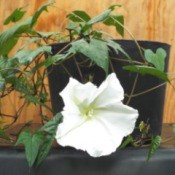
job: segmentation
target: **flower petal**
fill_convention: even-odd
[[[95,105],[96,106],[102,107],[107,105],[116,103],[122,101],[124,97],[124,91],[120,83],[115,74],[116,73],[111,73],[106,79],[100,86],[98,89],[98,91],[95,98],[94,97],[94,102],[93,102]]]
[[[72,124],[71,120],[64,121],[58,128],[57,135],[56,137],[59,144],[63,146],[71,146],[81,150],[86,151],[93,157],[97,157],[110,154],[116,150],[120,145],[124,137],[128,135],[133,131],[138,114],[137,110],[134,109],[120,103],[116,105],[112,105],[108,108],[104,108],[99,110],[94,111],[95,118],[88,120],[84,120],[79,120],[79,124]],[[70,128],[74,128],[69,132],[62,137],[60,137],[64,130],[70,130]]]
[[[122,135],[124,137],[132,133],[134,129],[135,125],[135,123],[139,115],[138,110],[134,109],[131,107],[125,105],[120,102],[115,104],[107,106],[103,108],[98,108],[94,109],[94,113],[95,113],[97,118],[102,122],[105,123],[112,135],[114,133],[115,136],[119,131]],[[116,131],[118,132],[115,132]]]
[[[114,141],[108,134],[108,131],[98,120],[94,119],[95,120],[88,120],[80,125],[75,129],[70,132],[63,137],[59,138],[59,132],[64,129],[64,124],[62,123],[58,128],[57,136],[56,137],[59,144],[63,146],[71,146],[77,149],[84,150],[82,151],[87,151],[91,156],[96,157],[107,155],[116,150],[116,146],[114,147],[113,145],[120,145],[121,142],[118,142],[118,140]],[[122,139],[123,138],[119,139],[122,140]]]
[[[73,112],[77,112],[78,108],[78,105],[82,103],[82,101],[88,100],[87,101],[87,103],[91,103],[92,100],[94,96],[95,93],[96,95],[97,88],[96,86],[89,82],[85,84],[82,84],[76,80],[70,77],[69,82],[62,92],[60,94],[63,99],[65,105],[64,110],[66,110],[66,109]]]

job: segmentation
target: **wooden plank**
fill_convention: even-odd
[[[116,2],[122,4],[122,8],[115,10],[124,14],[125,18],[125,24],[137,39],[142,40],[153,40],[157,41],[166,42],[172,45],[171,52],[171,56],[169,70],[171,72],[175,71],[175,34],[174,30],[175,22],[175,9],[174,11],[175,4],[175,0],[164,1],[166,0],[136,0],[132,1],[120,0]],[[66,14],[74,10],[80,9],[85,10],[93,16],[101,12],[110,6],[116,4],[115,0],[106,0],[102,1],[98,0],[89,1],[83,0],[63,0],[65,1],[56,0],[55,7],[52,7],[50,13],[43,13],[39,21],[37,28],[44,31],[59,31],[63,29],[66,25],[67,21],[65,19]],[[2,27],[2,22],[5,17],[17,7],[27,6],[29,9],[28,15],[32,14],[40,5],[48,0],[19,0],[14,2],[13,0],[0,0],[0,17],[0,31],[6,27]],[[175,122],[175,114],[174,110],[175,102],[175,95],[173,85],[175,88],[175,80],[172,83],[173,86],[169,85],[167,86],[166,97],[164,112],[164,122]],[[18,122],[21,123],[32,119],[36,122],[40,122],[39,111],[36,107],[26,108]],[[2,101],[4,106],[4,111],[11,111],[11,114],[14,114],[14,106],[12,105],[7,107],[7,104],[9,104],[9,97]],[[12,94],[10,98],[15,104],[16,108],[20,106],[20,102],[16,98],[16,94]],[[110,29],[110,31],[114,37],[118,37],[114,29]],[[125,32],[125,38],[131,38],[129,34]],[[98,28],[102,28],[101,24]],[[9,121],[9,118],[6,120]]]

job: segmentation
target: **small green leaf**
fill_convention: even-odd
[[[52,1],[50,2],[45,4],[40,7],[35,13],[32,18],[32,21],[30,27],[32,28],[34,26],[42,12],[45,11],[47,11],[47,7],[53,5],[54,3],[54,1]]]
[[[161,137],[157,135],[158,136],[153,136],[152,139],[151,144],[147,157],[147,161],[153,156],[156,150],[157,150],[161,143]]]
[[[76,23],[72,21],[70,21],[67,27],[68,30],[75,30],[76,28]]]
[[[53,119],[46,123],[40,130],[42,132],[46,132],[47,134],[45,135],[44,142],[41,147],[37,157],[36,164],[36,166],[39,166],[46,157],[48,154],[50,150],[55,138],[56,132],[58,125],[61,121],[62,120],[62,116],[61,113],[59,113],[55,115]]]
[[[43,132],[43,131],[51,134],[55,134],[55,130],[60,122],[61,122],[62,118],[63,117],[61,113],[57,113],[52,119],[43,126],[42,127],[39,131]]]
[[[79,10],[75,10],[77,11],[74,11],[71,13],[67,15],[67,19],[68,17],[71,21],[76,22],[87,22],[91,19],[89,15],[84,11]]]
[[[112,10],[110,9],[105,10],[104,12],[97,16],[93,18],[89,21],[88,22],[89,25],[91,25],[95,23],[97,23],[101,21],[103,21],[108,17]]]
[[[32,70],[34,71],[39,69],[40,67],[44,66],[46,68],[52,65],[53,64],[65,59],[66,59],[74,55],[75,53],[75,51],[74,50],[70,48],[67,52],[68,53],[62,54],[57,54],[53,56],[48,56],[48,58],[42,62],[41,62],[35,66]]]
[[[129,144],[134,141],[132,136],[128,136],[122,143],[119,148],[120,149],[124,148]]]
[[[47,58],[48,59],[44,61],[43,64],[46,68],[55,63],[62,60],[66,59],[68,56],[67,54],[57,54],[59,55],[55,55],[51,57]]]
[[[39,54],[43,53],[47,52],[45,53],[51,53],[49,54],[53,53],[51,51],[51,46],[42,46],[40,47],[35,50],[22,50],[16,53],[17,54],[13,57],[17,58],[20,64],[27,65],[33,61]]]
[[[2,47],[0,49],[0,55],[8,55],[8,54],[13,48],[17,43],[17,39],[15,38],[10,38],[6,41],[8,42],[4,42]]]
[[[94,62],[106,72],[106,74],[108,74],[109,62],[109,57],[108,48],[105,42],[101,40],[95,39],[91,39],[89,44],[88,42],[87,42],[83,39],[72,43],[72,47],[75,51],[83,54],[89,58]]]
[[[169,80],[166,74],[161,71],[156,69],[157,68],[145,66],[138,66],[132,65],[134,66],[124,66],[123,68],[124,70],[128,70],[134,72],[136,72],[143,75],[148,74],[156,77],[161,79],[165,81],[168,81],[169,83]]]
[[[31,95],[29,95],[29,94],[25,96],[25,100],[26,99],[28,103],[38,104],[42,106],[51,111],[52,111],[52,109],[44,103],[42,103],[38,97]]]
[[[117,5],[113,5],[108,8],[109,9],[113,10],[111,11],[115,10],[115,7],[122,7],[122,5],[118,4]]]
[[[18,145],[19,144],[23,144],[25,147],[25,151],[27,162],[28,160],[29,167],[32,167],[35,161],[38,154],[40,145],[42,145],[44,138],[43,134],[40,132],[36,132],[33,136],[31,132],[32,131],[24,131],[19,135],[19,139],[18,137],[16,144]]]
[[[161,48],[158,48],[155,54],[152,50],[148,49],[144,51],[145,57],[145,58],[148,62],[153,64],[155,67],[156,68],[161,71],[163,72],[164,71],[165,63],[165,59],[167,55],[165,50]]]
[[[18,40],[16,37],[16,36],[25,32],[29,32],[30,30],[29,25],[30,27],[31,19],[32,18],[29,18],[25,20],[24,21],[17,24],[1,33],[0,34],[0,55],[7,55],[16,44]]]
[[[130,60],[131,62],[132,60],[129,55],[124,51],[126,50],[123,50],[121,46],[116,42],[115,42],[112,40],[105,40],[107,41],[107,45],[112,48],[113,48],[116,53],[118,54],[120,51],[124,56],[125,54],[126,58]]]
[[[109,15],[103,23],[108,26],[115,26],[117,32],[123,37],[124,35],[124,27],[123,29],[124,21],[124,17],[121,15]]]
[[[34,93],[34,88],[31,84],[30,81],[26,81],[26,78],[23,76],[19,77],[21,78],[15,77],[14,77],[11,83],[13,84],[15,90],[21,93],[22,94],[26,94],[24,95],[28,96],[32,95],[32,98]]]
[[[139,129],[141,133],[144,129],[145,129],[146,125],[142,120],[139,125]]]
[[[10,23],[10,22],[14,22],[14,23],[18,21],[23,17],[26,12],[27,11],[22,11],[22,8],[18,8],[14,10],[10,15],[10,16],[7,17],[3,24],[6,25]]]
[[[10,83],[11,79],[13,79],[14,78],[16,73],[19,72],[18,69],[18,62],[17,60],[12,58],[0,57],[0,90],[3,90],[4,89],[6,84],[9,83]]]

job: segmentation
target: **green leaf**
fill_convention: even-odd
[[[55,130],[60,122],[61,122],[62,118],[63,117],[61,113],[57,113],[52,119],[43,126],[42,127],[39,131],[42,131],[43,133],[43,131],[51,134],[55,134]]]
[[[157,52],[155,54],[152,50],[148,49],[144,51],[145,57],[145,58],[148,62],[153,64],[155,67],[156,68],[161,71],[163,72],[164,71],[165,63],[165,59],[167,55],[165,50],[161,48],[159,48],[155,51]]]
[[[120,51],[123,55],[127,56],[125,57],[128,58],[131,62],[132,60],[129,55],[124,51],[126,50],[123,50],[121,46],[116,42],[115,42],[112,40],[105,40],[107,41],[107,45],[113,49],[114,49],[114,51],[118,54]]]
[[[118,149],[120,149],[124,148],[129,144],[134,141],[132,136],[128,136],[122,143]]]
[[[74,11],[71,13],[67,15],[67,19],[68,17],[71,21],[76,22],[87,22],[91,19],[89,15],[84,11],[79,10],[75,10],[77,11]]]
[[[33,61],[39,54],[43,53],[47,52],[45,53],[51,53],[49,54],[53,53],[51,51],[51,46],[42,46],[40,47],[35,50],[22,50],[16,53],[17,54],[13,57],[17,58],[20,64],[27,65]]]
[[[52,65],[53,64],[65,59],[67,59],[75,54],[75,51],[74,50],[70,48],[67,52],[68,53],[62,54],[57,54],[53,56],[48,56],[48,58],[42,62],[38,63],[32,70],[34,73],[34,71],[39,69],[40,67],[44,66],[46,68]]]
[[[0,75],[0,90],[3,90],[5,88],[5,84],[6,82],[4,78],[3,78],[1,74]]]
[[[17,39],[15,38],[9,38],[8,41],[3,43],[2,45],[3,45],[0,49],[0,55],[8,55],[8,54],[13,48],[17,43]],[[1,35],[0,37],[1,39]]]
[[[77,27],[75,22],[71,21],[70,21],[67,27],[68,30],[75,30]]]
[[[8,29],[1,33],[0,34],[0,55],[7,55],[16,44],[18,40],[16,37],[21,34],[25,32],[29,32],[30,30],[29,25],[30,27],[31,19],[32,18],[29,18],[24,21]]]
[[[32,18],[32,21],[30,27],[32,28],[34,26],[42,12],[45,11],[47,11],[47,7],[53,5],[54,3],[54,1],[52,1],[50,2],[45,4],[40,7],[35,13]]]
[[[14,10],[10,15],[10,16],[7,17],[3,24],[6,25],[10,23],[10,22],[14,22],[14,23],[18,21],[23,17],[26,12],[27,11],[22,11],[22,8],[18,8]]]
[[[23,144],[25,147],[25,151],[27,162],[28,160],[29,167],[32,167],[35,161],[38,154],[40,145],[42,145],[44,137],[42,133],[40,132],[36,132],[33,136],[31,132],[32,131],[25,131],[21,132],[18,138],[16,143],[17,145],[19,144]]]
[[[124,21],[124,17],[121,15],[109,15],[103,23],[108,26],[115,26],[117,32],[123,37],[124,35],[124,27],[123,29]]]
[[[36,96],[31,95],[33,94],[29,95],[29,94],[25,96],[25,100],[26,99],[28,103],[38,104],[42,106],[51,111],[52,111],[52,109],[44,103],[43,103],[39,100],[41,99]]]
[[[46,134],[48,135],[45,135],[44,141],[39,151],[36,161],[35,166],[37,167],[44,161],[48,154],[52,146],[55,139],[55,135],[50,134]]]
[[[122,5],[118,4],[117,5],[113,5],[108,8],[109,9],[113,10],[111,11],[115,10],[115,7],[122,7]]]
[[[50,150],[55,138],[56,132],[58,125],[61,121],[62,120],[62,116],[61,113],[59,113],[55,115],[53,119],[46,123],[40,130],[42,132],[47,132],[47,134],[45,136],[44,142],[41,147],[37,157],[36,164],[36,166],[39,166],[46,157],[48,154]]]
[[[4,90],[6,84],[9,83],[10,83],[11,79],[13,79],[14,78],[16,73],[19,72],[18,69],[18,62],[17,60],[12,58],[0,57],[0,90]]]
[[[106,72],[106,74],[108,74],[109,62],[108,58],[109,58],[108,48],[105,41],[100,40],[91,38],[90,43],[86,42],[84,39],[80,40],[77,41],[72,43],[72,47],[75,51],[83,54],[89,58],[94,62]]]
[[[67,54],[58,54],[60,55],[55,55],[51,57],[48,57],[43,63],[42,61],[42,66],[46,66],[44,67],[46,68],[55,63],[59,61],[63,60],[67,58]]]
[[[106,10],[102,13],[94,18],[93,18],[89,21],[88,22],[89,25],[91,25],[95,23],[97,23],[101,21],[103,21],[108,17],[112,10],[110,9],[108,9]]]
[[[10,138],[6,132],[1,128],[0,129],[0,138],[7,140],[10,140]]]
[[[147,161],[153,156],[156,150],[157,150],[161,143],[161,137],[157,135],[158,136],[153,136],[152,139],[149,151],[147,157]]]
[[[34,91],[34,87],[32,86],[30,81],[26,81],[26,77],[24,76],[19,77],[21,78],[15,77],[14,78],[11,83],[13,84],[15,90],[21,93],[21,95],[24,94],[27,96],[33,95],[32,96],[33,98]]]
[[[123,68],[124,70],[128,70],[134,72],[136,72],[143,75],[148,74],[156,77],[161,79],[165,81],[168,81],[169,83],[169,80],[166,74],[161,71],[156,69],[157,68],[145,66],[138,66],[132,65],[134,66],[124,66]]]

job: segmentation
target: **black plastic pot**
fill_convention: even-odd
[[[152,134],[160,135],[161,131],[164,102],[165,92],[166,86],[162,86],[157,89],[143,95],[135,97],[130,101],[129,105],[133,107],[139,111],[139,118],[137,122],[137,126],[141,121],[143,121],[150,124],[152,130]],[[65,68],[66,67],[69,72],[72,76],[80,81],[82,81],[74,59],[82,59],[83,55],[77,54],[75,57],[68,60],[62,65],[53,66],[48,68],[49,75],[48,73],[50,90],[53,110],[55,114],[56,113],[61,111],[63,107],[63,102],[59,94],[65,87],[69,80],[69,76]],[[120,62],[112,61],[113,67],[124,89],[126,94],[130,94],[132,89],[136,74],[128,71],[125,71],[121,68],[126,65],[126,62]],[[164,82],[159,79],[149,75],[144,75],[146,76],[139,75],[138,80],[134,93],[139,93],[156,86]],[[99,86],[105,78],[105,74],[103,70],[97,66],[93,66],[89,68],[82,66],[81,71],[84,77],[91,75],[93,78],[93,83]],[[115,42],[119,43],[124,50],[129,54],[131,58],[138,61],[142,59],[135,43],[133,40],[115,40]],[[164,43],[148,41],[138,41],[139,45],[145,49],[151,49],[155,52],[160,47],[166,50],[167,54],[165,72],[167,69],[168,61],[170,49],[170,45]],[[68,44],[66,42],[61,44],[52,44],[52,51],[54,55],[60,50]],[[110,56],[115,57],[122,59],[128,59],[122,54],[117,54],[111,51]],[[128,101],[126,97],[125,102]],[[112,70],[109,71],[112,72]]]
[[[29,170],[25,156],[24,151],[20,149],[8,148],[0,148],[0,175],[141,175],[175,175],[175,169],[174,167],[175,163],[175,148],[167,149],[161,149],[157,150],[155,154],[148,163],[146,160],[146,156],[148,151],[146,148],[142,149],[126,149],[116,152],[109,156],[97,158],[93,158],[88,155],[84,152],[68,148],[58,149],[52,150],[41,166],[38,169],[32,170],[31,174],[29,174]]]

